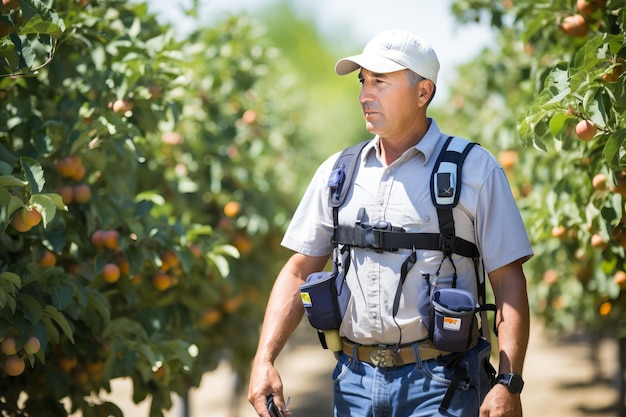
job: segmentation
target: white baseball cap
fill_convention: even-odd
[[[433,48],[423,39],[409,32],[392,30],[380,32],[367,43],[361,54],[347,57],[338,61],[335,67],[335,72],[339,75],[344,75],[352,72],[362,67],[376,73],[386,73],[409,69],[436,84],[440,63]]]

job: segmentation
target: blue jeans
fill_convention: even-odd
[[[429,360],[422,362],[418,359],[417,363],[389,368],[375,367],[367,363],[358,361],[343,352],[333,373],[334,387],[334,417],[435,417],[440,416],[451,417],[478,417],[480,404],[491,387],[490,379],[486,371],[485,362],[489,360],[490,346],[485,340],[479,339],[478,345],[466,352],[460,364],[467,371],[467,378],[460,383],[452,398],[449,408],[442,413],[439,408],[452,379],[452,369],[448,369],[437,359]]]

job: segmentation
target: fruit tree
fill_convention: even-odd
[[[63,416],[79,410],[84,416],[123,415],[117,405],[100,399],[114,378],[131,377],[135,403],[151,397],[151,415],[159,416],[171,405],[171,393],[183,395],[225,357],[243,376],[255,347],[266,296],[280,260],[278,241],[294,203],[291,198],[298,183],[282,172],[293,171],[294,149],[307,152],[294,127],[295,107],[284,91],[290,85],[271,68],[280,58],[274,49],[262,43],[255,25],[245,18],[229,18],[215,27],[198,30],[183,41],[177,40],[171,27],[159,24],[144,5],[120,1],[70,0],[57,1],[23,0],[3,3],[0,16],[0,341],[0,410],[3,415]]]
[[[486,0],[455,0],[453,10],[463,22],[489,18],[498,43],[483,51],[473,62],[462,67],[447,111],[455,117],[469,135],[496,152],[510,179],[525,217],[536,254],[527,267],[532,308],[548,328],[566,331],[580,331],[617,338],[620,342],[621,369],[626,369],[626,218],[626,84],[624,76],[626,52],[626,4],[621,0],[492,1]],[[624,389],[622,384],[619,409],[624,416]]]

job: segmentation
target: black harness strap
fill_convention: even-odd
[[[399,249],[443,250],[447,241],[443,240],[441,233],[410,233],[371,228],[339,225],[335,230],[336,242],[339,244],[343,244],[355,247],[366,248],[388,251],[395,251]],[[453,246],[453,252],[459,255],[470,258],[478,258],[479,254],[478,249],[475,244],[453,235],[448,244]]]

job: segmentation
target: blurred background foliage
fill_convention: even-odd
[[[231,363],[243,388],[272,281],[288,253],[279,246],[282,233],[312,173],[324,157],[368,136],[359,113],[357,79],[336,76],[332,70],[337,57],[360,50],[361,45],[331,43],[320,35],[313,21],[295,12],[288,2],[275,3],[253,18],[244,15],[226,16],[214,25],[200,23],[195,0],[186,13],[198,22],[182,36],[171,24],[159,22],[142,2],[79,0],[5,0],[0,18],[0,332],[1,344],[0,407],[6,415],[64,415],[79,410],[85,415],[123,415],[115,404],[97,398],[116,377],[131,377],[136,402],[150,397],[155,417],[171,406],[171,392],[183,396],[224,359]],[[430,112],[446,132],[476,140],[496,155],[506,171],[528,227],[536,254],[526,267],[533,312],[550,329],[563,333],[580,332],[619,339],[621,357],[626,356],[624,245],[624,94],[624,0],[584,2],[570,0],[544,1],[455,0],[451,8],[461,25],[483,21],[494,27],[494,43],[460,69],[449,94]],[[577,125],[591,120],[596,131],[581,132]]]

